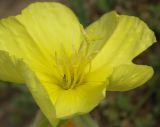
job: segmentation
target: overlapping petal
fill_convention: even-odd
[[[24,80],[30,91],[36,102],[40,108],[41,110],[48,119],[53,126],[57,126],[55,125],[59,122],[58,121],[56,114],[55,106],[52,102],[49,95],[48,96],[48,92],[45,88],[43,83],[42,85],[42,83],[36,75],[23,61],[19,60],[17,60],[16,65]]]
[[[96,42],[96,38],[98,42],[99,41],[97,37],[100,37],[100,43],[96,45],[94,50],[96,50],[99,45],[102,45],[100,51],[98,48],[98,52],[96,56],[92,62],[92,68],[95,69],[105,64],[111,64],[115,66],[122,64],[131,62],[133,58],[134,58],[146,49],[155,42],[156,42],[156,39],[154,34],[143,21],[138,18],[131,16],[119,15],[114,12],[109,12],[111,13],[106,14],[103,16],[98,20],[89,26],[86,30],[87,33],[93,42],[94,43]]]
[[[114,32],[118,24],[119,19],[117,13],[113,11],[112,12],[105,14],[98,20],[94,22],[85,29],[87,30],[85,30],[92,46],[92,50],[95,51],[99,52],[110,38]]]
[[[57,55],[62,55],[62,58],[64,54],[69,56],[76,52],[77,52],[81,43],[81,26],[77,18],[71,10],[67,7],[59,3],[53,2],[52,3],[44,2],[42,3],[38,3],[32,4],[30,6],[23,10],[21,14],[16,17],[16,18],[25,28],[29,34],[34,40],[39,45],[43,46],[43,50],[46,52],[53,53],[53,54],[57,53]]]
[[[52,84],[46,83],[46,88],[49,93],[50,98],[55,107],[56,111],[56,116],[59,118],[63,118],[70,117],[74,115],[89,112],[96,106],[97,106],[100,101],[105,97],[105,94],[107,83],[103,84],[100,81],[99,83],[95,82],[87,82],[73,89],[66,90],[62,89],[55,84]]]
[[[50,80],[40,80],[37,76],[26,64],[19,60],[16,64],[17,67],[19,67],[18,69],[21,73],[28,87],[37,103],[42,111],[50,121],[53,124],[59,120],[56,118],[63,118],[70,117],[77,114],[82,114],[88,112],[89,112],[96,106],[97,106],[100,101],[105,98],[106,89],[108,85],[108,81],[106,79],[104,84],[102,81],[105,79],[102,80],[98,78],[94,78],[97,79],[96,81],[92,80],[90,82],[88,81],[89,77],[88,75],[86,82],[85,81],[80,85],[72,89],[67,90],[63,89],[57,84],[53,82],[50,82]]]
[[[111,13],[106,14],[87,28],[86,31],[88,35],[91,40],[92,45],[96,45],[92,48],[98,52],[92,62],[92,68],[93,70],[97,70],[97,68],[101,68],[103,66],[112,66],[113,70],[114,70],[112,76],[110,77],[109,90],[114,91],[123,91],[132,89],[141,85],[147,81],[153,75],[153,71],[151,67],[132,64],[132,59],[134,58],[146,49],[155,42],[156,42],[156,39],[154,34],[143,21],[138,18],[131,16],[119,15],[114,12],[109,12]],[[97,38],[100,37],[100,39]]]
[[[22,84],[25,82],[21,74],[20,73],[16,64],[16,58],[12,56],[10,56],[8,52],[2,51],[0,51],[0,80],[4,81],[13,82],[17,83]]]
[[[0,21],[0,50],[7,51],[10,55],[14,55],[17,58],[22,58],[32,69],[38,73],[43,73],[48,76],[57,73],[54,66],[55,62],[55,54],[62,58],[64,54],[72,55],[73,52],[75,52],[80,44],[81,32],[81,28],[79,22],[70,9],[69,9],[61,4],[55,3],[36,3],[31,5],[22,12],[22,14],[15,17],[11,17],[4,19]],[[13,81],[8,79],[4,80]],[[1,71],[0,73],[6,73]],[[9,74],[12,75],[12,73]]]
[[[33,69],[39,72],[42,72],[47,69],[43,66],[48,66],[50,65],[49,61],[49,57],[43,53],[43,50],[41,50],[39,45],[37,45],[34,41],[29,35],[25,29],[25,27],[18,22],[14,17],[10,17],[0,21],[0,50],[5,52],[8,53],[8,57],[7,58],[9,63],[10,59],[16,61],[16,59],[22,59]],[[7,81],[19,83],[15,78],[11,78],[11,75],[14,75],[15,77],[19,77],[20,74],[16,74],[11,71],[7,74],[8,66],[7,67],[7,63],[1,63],[1,68],[4,68],[0,71],[0,75],[8,74],[5,77],[6,78],[1,80]],[[15,70],[15,67],[10,65],[10,71],[11,70]],[[2,61],[6,62],[4,60],[3,57],[0,57],[1,61]],[[6,56],[7,55],[3,56],[6,57]],[[11,59],[10,57],[11,55]]]
[[[108,90],[111,91],[125,91],[138,87],[143,84],[151,78],[153,74],[153,69],[149,66],[142,65],[128,64],[123,64],[121,65],[120,65],[116,67],[115,68],[109,80],[110,82],[109,87],[108,85]]]

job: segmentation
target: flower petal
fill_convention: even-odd
[[[109,66],[103,65],[105,66],[103,66],[100,68],[94,71],[88,72],[90,73],[85,74],[83,81],[83,83],[90,82],[96,83],[95,82],[101,83],[105,83],[108,79],[108,76],[109,78],[113,71],[113,68]]]
[[[1,51],[0,52],[0,80],[5,81],[14,82],[20,84],[24,84],[24,82],[23,78],[18,70],[18,67],[16,65],[16,59],[12,56],[10,56],[7,52]]]
[[[55,126],[57,124],[58,120],[56,117],[55,107],[51,101],[49,96],[48,93],[45,88],[35,74],[24,62],[19,60],[18,62],[17,60],[17,65],[19,68],[19,70],[23,76],[25,80],[26,84],[30,91],[36,102],[40,108],[41,110],[48,119],[53,126]]]
[[[18,65],[19,69],[24,77],[28,87],[34,98],[44,114],[45,114],[48,119],[52,122],[56,121],[56,118],[63,118],[70,117],[77,114],[86,113],[92,110],[105,96],[107,82],[102,84],[101,82],[88,82],[76,87],[77,88],[67,90],[63,89],[58,85],[52,82],[45,80],[38,79],[37,75],[32,72],[28,67],[27,65],[20,61]]]
[[[105,14],[98,20],[87,27],[85,31],[86,31],[87,36],[89,37],[90,43],[94,44],[93,45],[93,49],[92,50],[100,51],[101,48],[106,44],[107,40],[111,37],[115,30],[118,24],[118,20],[119,21],[117,13],[114,11],[111,12],[106,14]]]
[[[98,105],[101,100],[105,97],[106,85],[107,84],[94,82],[90,82],[79,86],[74,89],[66,90],[62,89],[59,87],[55,85],[51,84],[46,84],[45,86],[48,92],[50,90],[49,95],[51,98],[53,104],[55,105],[56,113],[57,118],[63,118],[70,117],[74,115],[79,114],[86,113],[90,111],[96,106]]]
[[[22,11],[21,15],[20,15],[16,17],[25,27],[27,31],[30,35],[37,43],[37,44],[45,46],[43,47],[46,50],[44,51],[48,51],[54,55],[55,55],[56,52],[58,55],[71,55],[77,51],[80,45],[81,41],[81,26],[78,20],[72,11],[67,7],[59,3],[53,2],[44,2],[42,3],[38,2],[32,4],[28,7]]]
[[[15,17],[9,17],[0,21],[0,50],[7,51],[10,55],[14,55],[17,58],[22,58],[24,62],[31,67],[34,72],[43,73],[48,76],[48,75],[53,76],[53,72],[57,77],[57,71],[55,67],[55,55],[56,53],[59,57],[64,57],[64,56],[64,52],[71,54],[72,48],[76,50],[80,44],[80,25],[77,19],[71,11],[66,7],[60,4],[52,2],[54,3],[35,3],[31,5],[22,12],[22,14]],[[63,56],[59,56],[59,55],[63,55]],[[5,68],[8,66],[4,66]],[[63,49],[66,48],[66,50]]]
[[[115,67],[113,72],[109,80],[110,82],[109,86],[107,90],[110,91],[125,91],[138,87],[143,84],[151,78],[153,74],[153,70],[152,67],[143,65],[128,64],[125,64]]]
[[[92,62],[92,65],[93,69],[99,68],[101,66],[105,64],[111,64],[115,66],[122,64],[131,62],[133,58],[134,58],[151,45],[156,41],[155,35],[154,34],[143,21],[138,18],[131,16],[119,15],[114,12],[105,15],[86,29],[87,33],[91,39],[93,34],[95,36],[98,38],[98,35],[101,39],[100,44],[102,46],[101,50],[98,50],[98,54],[97,54]],[[96,46],[94,47],[98,47],[100,46]]]
[[[51,68],[47,70],[46,66],[49,67],[53,66],[53,63],[49,61],[51,61],[51,56],[50,56],[43,50],[41,45],[37,45],[34,41],[29,35],[25,29],[23,25],[21,25],[14,17],[10,17],[0,21],[0,50],[3,51],[8,52],[9,56],[14,56],[14,59],[23,59],[23,61],[29,65],[34,71],[43,72],[51,72],[48,70],[52,70]],[[13,75],[19,77],[19,76],[12,72],[10,68],[10,70],[8,70],[9,67],[7,63],[5,65],[6,60],[2,58],[0,58],[3,63],[2,65],[1,63],[1,68],[2,68],[9,71],[10,75]],[[14,82],[20,83],[15,80]],[[13,80],[9,80],[9,78],[8,81],[12,81]],[[1,71],[1,73],[5,73],[3,72]],[[7,79],[7,78],[6,77],[5,82]]]

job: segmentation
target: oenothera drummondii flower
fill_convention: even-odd
[[[54,117],[59,118],[65,118],[77,114],[86,113],[92,110],[105,96],[106,91],[124,91],[132,89],[141,85],[151,78],[153,74],[153,70],[151,67],[144,65],[137,65],[132,62],[133,59],[156,41],[154,33],[149,29],[145,23],[138,18],[131,16],[119,15],[114,11],[103,15],[101,18],[85,28],[81,25],[73,12],[65,6],[59,3],[52,2],[50,3],[45,2],[43,3],[35,3],[24,9],[20,15],[9,17],[0,21],[0,80],[7,81],[27,85],[40,108],[50,121],[52,121]]]

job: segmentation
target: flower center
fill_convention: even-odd
[[[56,53],[56,63],[58,70],[59,73],[61,78],[59,83],[58,85],[62,88],[66,90],[71,89],[73,89],[81,84],[83,80],[84,75],[86,72],[86,68],[90,62],[90,61],[86,54],[86,47],[84,48],[85,47],[81,47],[79,51],[77,52],[79,53],[73,53],[75,54],[71,57],[67,57],[64,52],[64,54],[63,57],[58,57]],[[82,45],[84,46],[84,44]]]
[[[65,52],[65,50],[62,51],[62,55],[60,56],[57,55],[59,54],[55,54],[56,62],[56,67],[58,68],[58,72],[59,72],[61,78],[59,83],[57,84],[62,88],[66,90],[71,89],[72,89],[82,84],[83,80],[85,74],[90,72],[91,68],[91,61],[98,52],[100,50],[96,50],[100,47],[97,47],[97,43],[93,41],[95,43],[93,43],[88,39],[86,35],[84,35],[84,41],[82,42],[80,47],[79,50],[74,52],[72,56],[68,57]]]

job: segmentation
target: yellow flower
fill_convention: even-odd
[[[85,113],[91,111],[105,96],[106,91],[124,91],[132,89],[141,85],[151,78],[153,71],[152,67],[141,65],[137,65],[132,62],[133,57],[134,58],[156,41],[154,33],[150,30],[144,22],[137,18],[132,16],[118,15],[115,11],[104,15],[98,20],[84,29],[72,11],[68,8],[61,4],[53,2],[51,3],[43,2],[45,3],[35,3],[24,9],[20,15],[19,15],[0,20],[0,79],[4,81],[8,81],[27,85],[32,94],[42,111],[52,123],[54,118],[63,118],[78,114]]]

